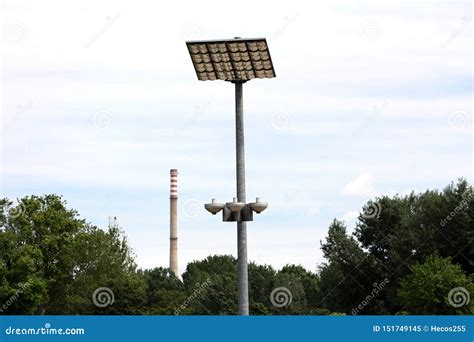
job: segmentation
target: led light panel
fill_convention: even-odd
[[[190,41],[186,42],[191,57],[198,79],[203,81],[210,80],[221,80],[237,82],[242,82],[257,78],[271,78],[276,77],[267,43],[265,38],[243,39],[238,39],[199,41]]]

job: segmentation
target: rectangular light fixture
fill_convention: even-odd
[[[237,39],[198,41],[188,41],[186,42],[198,79],[202,81],[211,80],[222,80],[234,82],[244,82],[256,78],[271,78],[276,77],[267,43],[265,38],[244,39],[236,38]]]

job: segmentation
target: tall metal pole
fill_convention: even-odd
[[[236,114],[236,172],[237,194],[238,202],[246,203],[245,184],[245,163],[244,140],[243,104],[243,82],[235,81],[235,88]],[[248,274],[247,251],[247,237],[246,222],[238,221],[237,226],[238,254],[238,315],[249,315],[248,286]]]

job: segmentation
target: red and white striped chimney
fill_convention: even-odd
[[[171,169],[170,172],[170,264],[169,269],[176,275],[178,275],[178,271],[177,240],[178,240],[177,233],[177,198],[178,200],[177,191],[177,183],[178,169]]]

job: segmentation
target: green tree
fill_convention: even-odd
[[[272,313],[279,315],[301,315],[308,311],[308,305],[305,291],[301,277],[296,273],[279,271],[275,277],[273,284],[273,289],[270,294],[272,306]]]
[[[288,289],[292,295],[292,302],[289,306],[282,307],[286,309],[276,309],[280,313],[301,315],[316,314],[320,313],[320,308],[316,307],[319,303],[321,299],[321,295],[319,285],[319,279],[317,275],[308,271],[301,266],[293,265],[286,265],[278,272],[275,278],[274,284],[274,288],[282,286]]]
[[[347,234],[347,229],[344,223],[340,221],[334,220],[330,226],[325,243],[321,243],[321,248],[325,257],[327,262],[320,267],[319,273],[320,279],[321,299],[317,306],[322,306],[336,312],[349,313],[363,301],[373,289],[375,283],[379,283],[385,279],[385,275],[382,268],[375,257],[363,251],[355,239]],[[385,297],[383,291],[372,300],[366,304],[360,313],[385,313],[384,310]]]
[[[274,279],[276,275],[276,271],[271,266],[265,265],[258,265],[253,262],[249,263],[249,292],[250,310],[252,315],[265,315],[270,314],[271,307],[270,294],[274,287]]]
[[[236,274],[237,268],[237,261],[233,256],[227,255],[218,256],[214,255],[200,261],[194,261],[188,264],[186,270],[182,275],[187,297],[185,306],[189,313],[196,314],[206,315],[210,314],[214,315],[237,314],[237,278]]]
[[[75,237],[74,241],[73,254],[75,255],[74,280],[70,286],[66,302],[69,306],[68,311],[72,313],[80,311],[84,314],[143,314],[146,303],[146,281],[138,272],[133,256],[128,246],[128,242],[118,227],[111,227],[105,231],[94,226],[86,225]],[[113,304],[101,307],[94,303],[93,293],[100,288],[108,288],[109,293],[113,293],[114,300]],[[95,295],[96,302],[101,303]]]
[[[434,237],[434,242],[437,247],[438,254],[445,257],[452,256],[453,262],[460,265],[466,273],[470,274],[474,273],[474,243],[474,188],[464,179],[460,179],[456,184],[452,183],[443,190],[442,202],[438,208],[434,208],[429,215],[433,215],[438,211],[440,220],[437,224],[439,228]]]
[[[22,198],[15,207],[6,198],[2,202],[0,218],[1,222],[0,243],[0,301],[6,304],[12,297],[16,298],[2,313],[33,314],[109,313],[113,314],[134,313],[145,298],[145,282],[136,272],[136,266],[126,240],[117,227],[104,231],[88,224],[78,216],[77,211],[67,208],[66,203],[60,196],[52,195],[39,196],[29,196]],[[113,293],[116,302],[105,308],[94,306],[92,295],[98,287],[108,287]]]
[[[465,273],[472,274],[473,268],[471,261],[474,257],[473,249],[474,220],[474,211],[473,190],[466,180],[460,179],[457,184],[451,184],[441,192],[434,190],[429,190],[419,194],[412,193],[405,197],[395,196],[391,198],[385,196],[368,202],[363,213],[359,217],[355,234],[362,247],[368,251],[373,260],[379,266],[371,274],[376,274],[379,279],[388,278],[392,281],[383,292],[385,306],[394,314],[402,308],[397,304],[399,280],[410,273],[410,266],[416,263],[423,262],[428,256],[436,254],[442,257],[454,256],[454,262],[461,265]],[[374,215],[367,215],[368,208],[376,209]]]
[[[169,268],[158,267],[150,270],[139,271],[145,280],[147,285],[147,300],[146,304],[147,308],[147,314],[155,314],[172,315],[176,313],[175,310],[181,306],[186,299],[184,284]],[[186,309],[183,314],[187,312]]]
[[[472,280],[464,274],[460,265],[453,264],[450,258],[443,258],[436,256],[429,256],[424,263],[417,263],[410,267],[411,273],[404,278],[400,283],[400,288],[398,291],[399,300],[405,311],[412,314],[419,314],[423,315],[430,314],[442,315],[455,314],[474,314],[474,305],[469,299],[474,293],[474,284]]]
[[[64,308],[64,302],[69,284],[73,281],[73,271],[74,262],[71,252],[73,237],[84,226],[84,221],[77,218],[77,211],[66,209],[60,197],[53,195],[48,195],[43,197],[31,196],[21,199],[16,207],[11,206],[11,202],[7,199],[3,200],[2,226],[4,227],[1,237],[3,248],[0,258],[6,267],[5,276],[10,288],[16,288],[15,284],[33,282],[38,290],[35,300],[29,302],[29,306],[20,312],[44,314],[49,307],[51,312]],[[18,312],[13,304],[8,311],[14,313]],[[11,292],[0,294],[3,300],[9,296]],[[27,299],[22,297],[15,302],[20,303]]]

